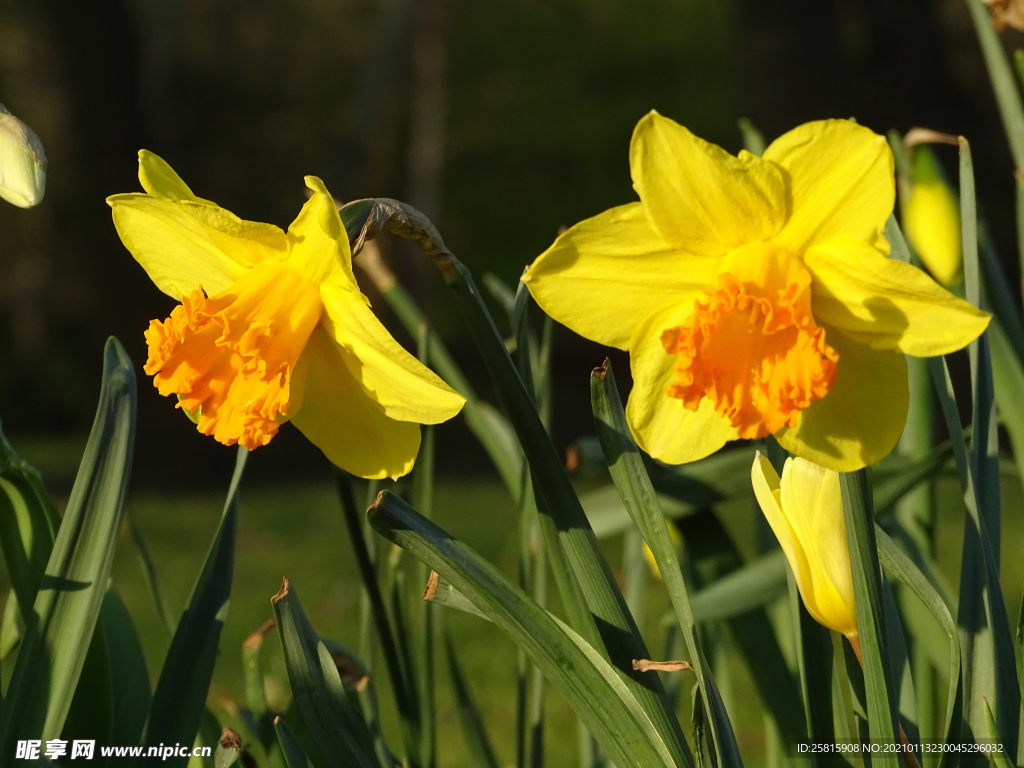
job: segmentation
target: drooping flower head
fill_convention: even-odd
[[[859,655],[858,633],[854,597],[854,591],[838,473],[800,458],[787,458],[781,479],[767,458],[757,453],[752,468],[752,482],[757,500],[787,559],[808,612],[819,623],[848,637]]]
[[[902,432],[909,400],[904,355],[931,356],[960,349],[984,331],[989,316],[947,292],[916,267],[891,259],[883,231],[895,201],[893,157],[884,138],[853,122],[834,120],[807,123],[780,137],[759,157],[743,151],[736,158],[653,111],[637,124],[630,147],[631,175],[640,201],[612,209],[567,229],[532,265],[523,280],[546,313],[587,338],[629,351],[634,383],[626,413],[637,444],[655,458],[671,463],[687,463],[711,454],[729,440],[761,438],[773,433],[787,450],[835,470],[850,471],[878,461],[892,449]]]
[[[158,288],[179,302],[165,321],[153,320],[145,334],[150,352],[145,369],[162,395],[178,395],[178,405],[195,418],[199,431],[228,446],[237,443],[251,449],[267,444],[286,420],[291,421],[337,465],[359,476],[376,478],[404,476],[412,467],[420,444],[420,424],[439,423],[457,414],[465,400],[395,342],[371,311],[353,276],[349,241],[333,200],[318,177],[305,177],[312,194],[286,233],[274,225],[242,220],[208,200],[197,198],[165,161],[145,150],[140,151],[139,177],[146,194],[121,194],[108,198],[118,235]]]

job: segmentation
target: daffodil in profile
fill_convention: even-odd
[[[881,460],[899,440],[906,418],[908,391],[905,355],[934,356],[960,349],[984,331],[990,316],[947,292],[920,269],[887,257],[890,248],[883,231],[895,201],[894,161],[884,138],[850,121],[828,120],[804,124],[775,140],[760,158],[744,151],[735,157],[652,111],[637,124],[630,147],[630,169],[639,201],[612,209],[567,229],[531,266],[523,280],[547,314],[589,339],[629,351],[633,381],[626,414],[637,443],[653,457],[676,465],[708,456],[730,440],[762,438],[772,433],[791,452],[834,470],[850,471]]]
[[[910,192],[903,207],[902,218],[907,237],[929,271],[943,285],[951,286],[962,282],[962,254],[959,204],[955,195],[944,178],[936,157],[927,145],[921,144],[914,149]]]
[[[781,479],[767,458],[757,453],[752,467],[751,478],[757,500],[787,559],[808,612],[819,623],[848,637],[860,656],[853,583],[838,473],[801,458],[787,458]]]
[[[199,431],[228,446],[237,443],[252,450],[268,443],[288,419],[338,466],[361,477],[376,478],[404,476],[412,467],[420,444],[420,424],[436,424],[457,415],[465,400],[395,342],[372,312],[353,275],[349,240],[332,197],[317,177],[305,177],[312,194],[286,232],[270,224],[245,221],[213,203],[195,196],[167,163],[146,150],[140,152],[139,178],[146,194],[120,194],[108,198],[118,235],[158,288],[180,303],[164,321],[152,320],[146,334],[149,354],[145,369],[162,395],[178,395],[178,406],[194,416]]]

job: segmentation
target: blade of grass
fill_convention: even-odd
[[[113,720],[110,740],[112,744],[139,744],[143,732],[152,697],[148,672],[141,642],[128,609],[115,589],[111,586],[105,594],[100,614],[108,655],[113,662],[110,667],[113,699]]]
[[[863,666],[869,732],[872,739],[885,744],[896,744],[899,731],[898,719],[897,690],[893,676],[881,589],[870,486],[868,471],[864,469],[851,473],[840,473],[840,482],[853,580],[861,661]],[[872,764],[896,768],[899,762],[895,755],[883,753],[877,756],[872,755]]]
[[[141,532],[129,515],[128,520],[129,530],[138,555],[144,578],[154,602],[155,608],[168,637],[172,637],[176,627],[176,622],[166,602],[158,575],[147,545]]]
[[[378,581],[376,568],[371,558],[363,532],[361,516],[357,508],[349,477],[340,469],[336,471],[337,486],[341,500],[343,513],[362,583],[370,602],[374,626],[386,666],[401,724],[407,758],[417,765],[420,746],[420,722],[412,679],[402,662],[400,647],[390,621]]]
[[[450,632],[447,627],[447,622],[443,622],[443,637],[447,661],[461,726],[466,744],[474,765],[484,768],[501,768],[487,732],[484,722],[461,668]]]
[[[923,603],[945,632],[949,645],[949,658],[948,671],[949,685],[945,723],[943,731],[945,743],[960,744],[963,700],[963,685],[960,643],[956,624],[943,599],[911,560],[880,527],[876,526],[875,531],[879,561],[889,575],[909,588]],[[956,751],[942,751],[939,768],[950,768],[958,763],[959,756]]]
[[[191,743],[202,721],[207,696],[219,650],[219,641],[229,604],[232,586],[238,514],[238,497],[240,484],[249,451],[239,446],[236,455],[236,462],[222,516],[202,568],[174,634],[157,683],[149,713],[145,737],[146,747],[160,744]],[[173,757],[166,762],[170,766],[186,766],[188,758]]]
[[[640,766],[681,765],[672,756],[667,762],[652,738],[665,745],[659,733],[637,719],[637,710],[621,697],[622,690],[632,697],[626,688],[615,690],[588,657],[544,609],[539,606],[497,569],[464,544],[422,517],[394,495],[383,492],[369,511],[371,525],[382,535],[401,546],[443,576],[493,622],[523,648],[586,724],[590,731],[619,766]]]
[[[0,754],[13,754],[15,740],[31,737],[53,740],[61,733],[100,613],[114,554],[130,472],[135,429],[136,400],[135,379],[131,362],[117,340],[110,338],[105,346],[100,400],[90,437],[34,603],[0,718]]]
[[[610,471],[623,503],[653,554],[685,638],[692,666],[696,675],[710,732],[723,766],[737,766],[742,764],[732,727],[710,668],[698,641],[687,589],[673,545],[651,483],[629,429],[609,361],[591,375],[592,404],[597,432]]]
[[[18,454],[0,429],[0,543],[9,578],[23,616],[30,615],[42,577],[50,556],[57,530],[60,524],[59,517],[43,486],[39,473]]]
[[[975,736],[985,732],[983,697],[987,697],[994,706],[997,724],[1012,750],[1016,753],[1021,698],[1019,685],[1013,685],[1008,670],[1015,669],[1008,619],[998,577],[1000,553],[1000,499],[997,419],[987,332],[969,345],[973,402],[969,464],[978,521],[966,518],[961,570],[961,586],[958,621],[964,630],[965,670],[965,711]],[[960,136],[960,188],[965,290],[967,300],[976,306],[981,307],[981,278],[978,256],[977,222],[972,155],[968,142]]]
[[[744,660],[766,710],[770,712],[783,738],[793,741],[806,740],[804,723],[799,715],[802,705],[797,684],[790,672],[770,621],[764,609],[734,610],[724,617],[736,646]],[[701,586],[707,578],[717,578],[716,585],[733,574],[741,573],[743,561],[740,552],[717,516],[709,509],[702,513],[685,519],[678,525],[685,544],[694,586]],[[778,550],[781,561],[771,555],[760,559],[778,563],[775,591],[777,596],[785,587],[784,555]],[[690,603],[694,621],[698,622],[695,597]]]
[[[293,587],[286,578],[281,589],[273,598],[274,609],[293,695],[307,731],[325,761],[321,768],[381,768],[374,754],[373,740],[362,717],[347,699],[332,658],[306,617]]]
[[[276,716],[273,723],[278,740],[288,768],[308,768],[309,762],[299,743],[286,724],[282,717]]]

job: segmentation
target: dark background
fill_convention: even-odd
[[[511,284],[560,227],[632,199],[626,151],[633,126],[652,107],[735,153],[741,146],[736,120],[747,115],[770,139],[802,122],[823,117],[851,117],[879,132],[921,125],[969,137],[974,151],[979,197],[1007,267],[1016,276],[1012,164],[967,9],[959,0],[365,0],[39,0],[0,4],[0,101],[36,129],[50,158],[46,198],[36,210],[0,207],[0,417],[11,438],[80,436],[88,430],[97,398],[102,343],[117,334],[138,366],[140,411],[134,482],[157,488],[225,483],[234,453],[198,434],[142,374],[147,322],[168,315],[174,303],[156,289],[117,239],[104,198],[110,194],[138,190],[136,152],[143,146],[166,158],[196,192],[245,218],[287,226],[304,202],[303,174],[319,174],[339,201],[372,196],[399,196],[432,216],[452,249],[478,276],[491,271]],[[555,437],[560,446],[591,430],[587,374],[606,352],[560,328],[555,337]],[[408,250],[384,241],[385,254],[427,311],[475,382],[484,375],[440,279]],[[274,479],[326,469],[326,461],[293,429],[285,428],[274,442],[257,452],[250,478]],[[439,429],[440,471],[474,473],[487,466],[458,421]],[[378,299],[373,306],[400,340],[410,340]],[[1003,35],[1009,48],[1021,41],[1011,30]],[[939,150],[951,173],[956,157]],[[614,358],[624,380],[625,357]]]

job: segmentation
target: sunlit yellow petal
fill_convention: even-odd
[[[839,354],[835,381],[827,395],[801,412],[796,426],[776,433],[776,437],[785,448],[796,455],[837,471],[852,471],[878,462],[892,450],[903,431],[909,400],[905,355],[898,352],[871,349],[855,342],[834,328],[828,326],[825,337]]]
[[[894,161],[886,140],[868,129],[846,120],[824,120],[804,124],[778,138],[765,151],[764,158],[777,164],[786,172],[791,202],[789,218],[774,240],[795,253],[801,253],[812,245],[840,236],[867,242],[888,253],[888,244],[883,235],[884,226],[895,205]]]
[[[535,300],[548,315],[586,338],[625,350],[638,324],[656,311],[679,302],[688,296],[692,299],[705,286],[714,281],[720,258],[693,256],[668,245],[650,224],[639,202],[614,208],[577,224],[559,236],[551,247],[536,259],[523,279]]]
[[[154,153],[144,149],[139,151],[139,170],[138,174],[141,185],[150,195],[174,201],[187,201],[211,204],[210,202],[197,197],[166,161]]]
[[[660,339],[663,330],[682,324],[693,312],[691,301],[656,312],[637,327],[630,346],[630,363],[634,383],[626,408],[627,420],[639,447],[654,458],[673,464],[687,463],[709,455],[737,436],[729,421],[715,410],[713,401],[705,397],[696,411],[688,410],[680,400],[666,396],[675,379],[676,357],[665,352]]]
[[[281,260],[287,256],[289,245],[286,235],[279,227],[269,224],[243,220],[217,205],[183,201],[177,204],[186,214],[193,217],[205,227],[207,235],[217,248],[240,264],[252,266],[267,260]]]
[[[697,255],[718,256],[747,243],[767,240],[778,232],[786,219],[785,183],[778,168],[745,151],[735,158],[722,149],[700,139],[673,121],[652,111],[640,121],[634,131],[630,148],[630,165],[634,186],[651,221],[663,238],[674,247]]]
[[[838,474],[812,462],[798,458],[787,460],[781,480],[781,506],[791,530],[804,552],[808,570],[803,579],[803,596],[808,609],[820,623],[845,635],[857,632],[853,587],[839,479]]]
[[[783,513],[779,500],[781,484],[781,480],[767,457],[757,452],[751,471],[752,486],[759,506],[773,531],[789,563],[795,577],[799,580],[799,563],[796,557],[793,535],[788,521]]]
[[[343,359],[345,353],[330,337],[322,327],[313,332],[296,369],[293,386],[302,389],[300,405],[291,415],[291,422],[336,465],[358,477],[378,479],[405,475],[412,469],[420,444],[420,428],[418,424],[390,419],[365,392],[351,374]]]
[[[107,202],[111,205],[115,227],[124,244],[160,290],[178,300],[202,286],[210,296],[225,290],[248,272],[249,262],[241,263],[228,255],[213,241],[209,228],[195,218],[185,213],[177,203],[143,194],[123,194],[110,197]]]
[[[414,421],[426,424],[436,424],[451,418],[459,412],[466,399],[453,390],[436,375],[398,344],[362,300],[349,290],[325,283],[320,290],[329,322],[325,323],[330,334],[344,352],[342,357],[351,375],[390,418],[402,421]]]
[[[289,258],[295,268],[300,270],[310,281],[318,283],[333,282],[358,290],[352,270],[351,252],[348,237],[333,199],[320,179],[313,176],[306,176],[305,181],[307,186],[313,193],[286,232],[292,248]]]
[[[962,348],[981,334],[987,326],[991,316],[945,290],[921,270],[909,264],[885,257],[869,245],[857,241],[835,240],[810,248],[804,262],[812,274],[812,312],[823,322],[840,329],[852,339],[876,349],[894,349],[910,355],[925,357],[946,354]]]

